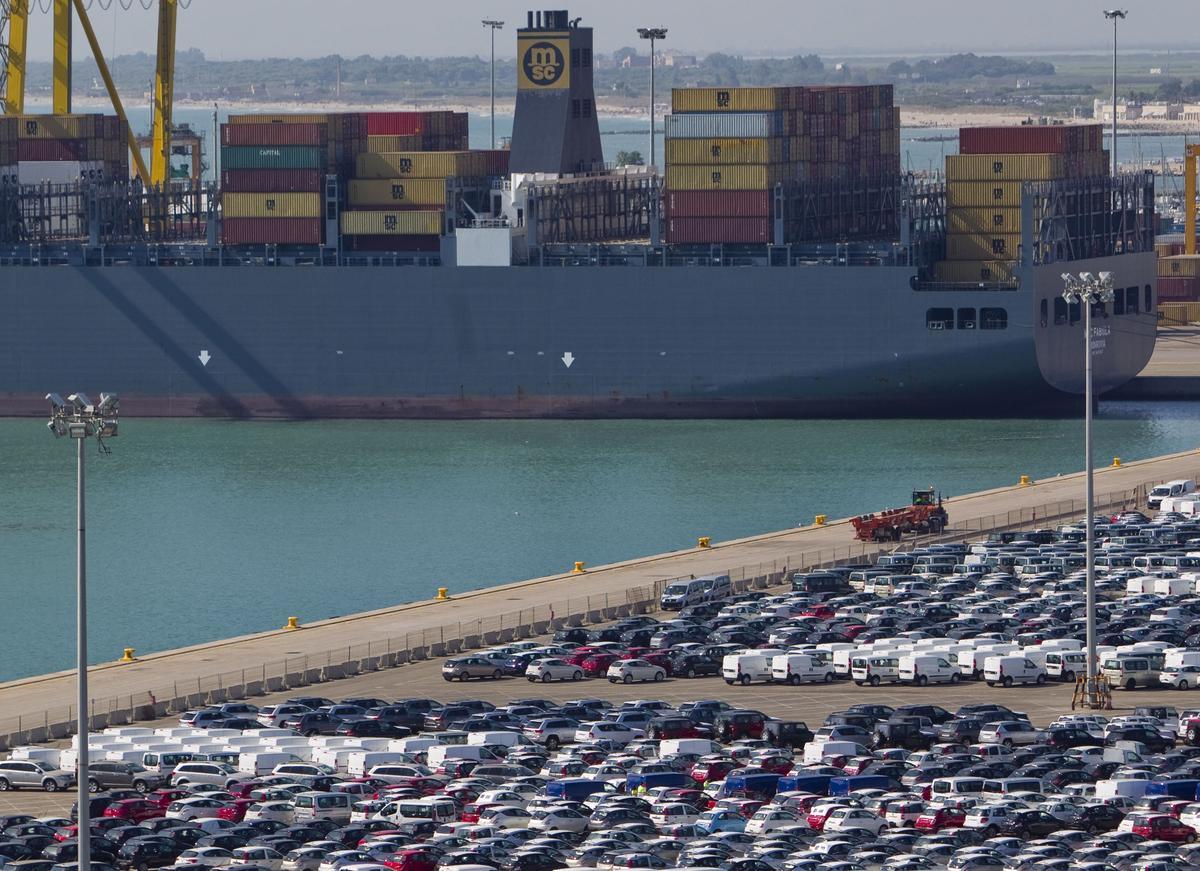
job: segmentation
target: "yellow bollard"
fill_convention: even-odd
[[[1114,457],[1112,463],[1112,467],[1117,468],[1121,467],[1122,463],[1120,457]]]
[[[437,590],[437,600],[448,600],[448,588],[444,587],[438,587]]]
[[[826,524],[827,516],[823,514],[815,515],[814,521],[816,526],[822,526]]]
[[[585,563],[581,561],[576,561],[574,564],[574,568],[572,573],[585,573]]]
[[[135,662],[135,648],[124,648],[124,653],[123,657],[118,661],[122,662]]]
[[[1025,475],[1020,475],[1019,486],[1024,487],[1030,486],[1031,482],[1029,476]]]
[[[301,628],[298,622],[298,618],[295,616],[291,616],[287,618],[287,624],[283,628],[286,630],[296,630]]]
[[[697,547],[703,549],[711,547],[711,538],[708,536],[698,537]]]

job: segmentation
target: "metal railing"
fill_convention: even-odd
[[[314,684],[541,635],[563,627],[596,624],[632,614],[656,612],[664,588],[682,577],[658,580],[616,592],[574,596],[492,616],[454,622],[313,653],[297,655],[152,687],[136,693],[91,699],[92,729],[155,718],[207,704],[297,689]],[[966,519],[947,526],[941,533],[907,538],[897,543],[849,542],[845,545],[800,552],[776,559],[726,569],[735,592],[774,587],[785,582],[787,573],[869,561],[887,553],[936,542],[957,542],[975,539],[993,532],[1034,529],[1079,519],[1085,511],[1084,499],[1071,499]],[[0,719],[0,749],[73,735],[74,706],[64,707]],[[1096,496],[1096,509],[1100,514],[1142,507],[1149,489],[1161,482],[1157,481]],[[844,523],[848,538],[853,534],[850,523]]]

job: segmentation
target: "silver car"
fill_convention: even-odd
[[[55,792],[75,785],[75,776],[72,772],[56,768],[46,763],[36,760],[8,760],[0,763],[0,791],[26,787],[37,787],[49,792]]]
[[[484,678],[498,679],[502,677],[502,671],[495,663],[480,656],[465,656],[446,660],[442,667],[442,676],[446,681],[457,680],[463,681],[473,678],[486,679]]]
[[[94,793],[109,789],[120,788],[133,788],[139,792],[146,793],[165,784],[169,778],[151,771],[139,764],[128,762],[115,762],[100,761],[90,763],[88,774],[88,790]]]

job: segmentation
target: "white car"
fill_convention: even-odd
[[[626,744],[640,737],[644,734],[643,730],[629,727],[619,723],[606,721],[588,724],[581,724],[574,734],[575,743],[590,743],[600,740],[605,740],[620,744]]]
[[[662,667],[654,665],[646,660],[634,659],[630,660],[617,660],[609,666],[606,675],[610,683],[622,682],[627,684],[636,681],[663,681],[666,676],[666,671]]]
[[[826,819],[823,831],[827,837],[832,834],[850,831],[867,831],[877,835],[888,826],[887,822],[879,816],[861,808],[835,808]]]
[[[475,802],[476,804],[501,806],[521,808],[525,808],[528,803],[528,798],[508,788],[504,787],[481,792]]]
[[[318,871],[320,863],[328,853],[328,849],[315,846],[304,846],[291,851],[285,856],[281,866],[281,871]]]
[[[650,815],[650,822],[660,829],[668,826],[684,824],[695,824],[699,818],[699,813],[694,806],[681,802],[669,802],[652,808]]]
[[[226,807],[226,803],[208,797],[194,797],[171,802],[165,813],[166,818],[186,821],[195,819],[210,818],[216,818],[222,808]]]
[[[319,866],[318,871],[337,871],[346,866],[358,863],[371,862],[371,858],[367,853],[357,850],[341,850],[328,853]]]
[[[176,865],[202,865],[212,867],[217,867],[230,864],[233,858],[233,853],[225,849],[214,847],[197,847],[182,851],[176,861]]]
[[[764,807],[755,812],[745,826],[745,833],[755,835],[765,834],[778,828],[801,824],[801,818],[797,815],[784,809]]]
[[[272,705],[261,708],[255,718],[262,726],[270,728],[280,728],[284,720],[298,715],[311,712],[313,710],[305,705],[294,703],[284,703],[276,705]]]
[[[260,802],[249,806],[244,817],[244,822],[251,822],[259,820],[268,820],[291,824],[294,820],[294,805],[290,802],[279,800]]]
[[[1045,733],[1041,730],[1034,728],[1029,722],[1013,720],[989,724],[982,728],[979,734],[979,743],[990,744],[1001,744],[1007,746],[1033,744],[1041,742],[1045,737]]]
[[[480,824],[495,826],[502,828],[528,828],[532,816],[524,808],[507,806],[499,806],[486,809],[479,817]]]
[[[261,846],[246,846],[233,849],[233,858],[228,864],[233,865],[254,865],[266,867],[273,871],[282,871],[283,855],[272,849]]]
[[[575,721],[570,719],[557,717],[549,717],[531,722],[523,728],[523,734],[533,742],[546,745],[548,749],[555,750],[564,743],[573,742],[579,724]]]
[[[569,680],[578,681],[583,679],[584,675],[582,668],[559,658],[535,659],[528,665],[525,673],[527,678],[531,682],[549,682],[553,680],[565,681]]]
[[[1194,665],[1186,665],[1178,668],[1160,672],[1159,680],[1163,685],[1183,690],[1200,688],[1200,666]]]
[[[245,775],[232,766],[225,763],[207,761],[203,762],[190,761],[178,764],[173,771],[170,779],[171,785],[177,787],[189,785],[211,785],[225,789]]]
[[[579,833],[587,831],[588,816],[570,808],[556,807],[549,807],[532,812],[529,828],[535,830],[542,831],[559,830]]]

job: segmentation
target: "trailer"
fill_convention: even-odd
[[[928,534],[941,532],[948,525],[948,514],[943,506],[941,496],[931,488],[913,491],[911,505],[904,508],[888,509],[878,513],[864,515],[850,519],[858,539],[865,541],[897,541],[906,533]]]

